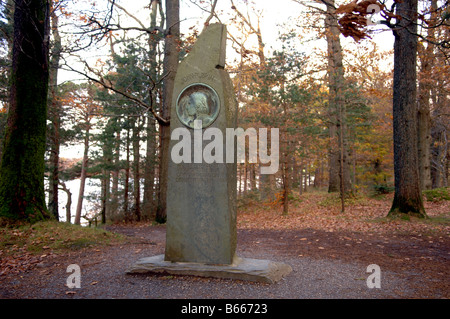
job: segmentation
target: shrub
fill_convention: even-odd
[[[393,192],[395,189],[395,187],[382,183],[384,184],[377,184],[373,185],[373,189],[375,193],[375,194],[379,195],[383,194],[387,194]]]

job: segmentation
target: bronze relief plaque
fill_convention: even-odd
[[[193,83],[182,90],[177,99],[176,104],[176,110],[179,120],[187,127],[194,129],[194,120],[202,120],[202,128],[208,127],[210,125],[216,120],[220,110],[220,100],[216,91],[211,87],[203,83]]]

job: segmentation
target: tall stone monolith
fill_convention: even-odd
[[[236,146],[233,142],[231,147],[225,143],[227,129],[235,129],[236,123],[237,105],[231,80],[225,69],[226,27],[222,24],[211,24],[202,32],[192,49],[179,65],[175,81],[170,121],[171,135],[168,171],[166,242],[165,254],[140,259],[129,269],[128,273],[164,273],[238,279],[274,283],[293,270],[290,266],[272,261],[236,257],[236,196],[237,188],[236,173]],[[220,137],[224,139],[215,141]]]
[[[236,243],[236,163],[205,163],[203,156],[194,156],[203,154],[203,150],[208,141],[202,141],[200,149],[195,149],[194,137],[202,134],[206,128],[217,128],[225,135],[225,129],[236,127],[236,101],[230,77],[225,70],[226,28],[224,24],[211,24],[202,33],[185,59],[180,63],[175,80],[171,113],[171,132],[180,127],[189,131],[191,144],[191,158],[187,162],[175,163],[173,157],[180,155],[173,152],[173,148],[179,141],[171,139],[170,147],[171,157],[168,168],[167,227],[165,260],[175,262],[198,262],[210,264],[231,264],[235,255]],[[201,120],[201,127],[193,127],[196,120]],[[222,142],[224,153],[226,147]]]

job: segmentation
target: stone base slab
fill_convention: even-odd
[[[229,265],[213,265],[198,263],[164,261],[164,255],[158,255],[156,256],[143,258],[139,260],[127,270],[127,274],[148,273],[164,273],[176,275],[188,275],[204,277],[211,277],[229,279],[234,279],[258,282],[267,283],[275,283],[290,273],[292,269],[289,265],[273,261],[235,257],[233,263]]]

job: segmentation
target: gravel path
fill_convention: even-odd
[[[148,298],[177,299],[181,298],[194,299],[251,299],[255,298],[270,299],[338,299],[413,298],[419,296],[426,298],[448,298],[448,289],[433,290],[427,286],[436,281],[439,277],[427,278],[418,270],[401,270],[386,266],[386,255],[373,255],[371,260],[344,255],[350,248],[337,242],[331,237],[326,240],[324,236],[312,231],[305,230],[296,232],[297,241],[292,241],[293,234],[283,234],[285,240],[280,240],[280,233],[265,231],[238,230],[238,255],[243,257],[272,260],[287,263],[293,268],[293,272],[280,282],[273,284],[265,284],[232,280],[202,278],[189,276],[135,275],[125,274],[126,269],[139,258],[152,256],[164,253],[165,230],[163,226],[128,227],[124,226],[114,226],[109,229],[129,236],[129,240],[123,244],[97,248],[82,249],[60,256],[53,257],[22,274],[0,278],[0,298],[48,298],[53,299],[68,298],[97,299],[126,298],[135,299]],[[381,288],[368,289],[366,280],[370,274],[365,271],[370,262],[381,266]],[[81,271],[81,288],[69,289],[66,285],[66,280],[69,275],[66,270],[69,264],[79,264]],[[444,276],[444,284],[448,279],[448,267],[440,270]],[[338,247],[342,251],[333,250],[331,254],[324,251],[331,247]],[[321,246],[307,245],[307,238]],[[448,255],[447,245],[442,250]],[[316,251],[322,255],[316,255],[311,252]],[[321,236],[317,240],[311,236]],[[425,291],[429,291],[429,295],[423,295]]]

